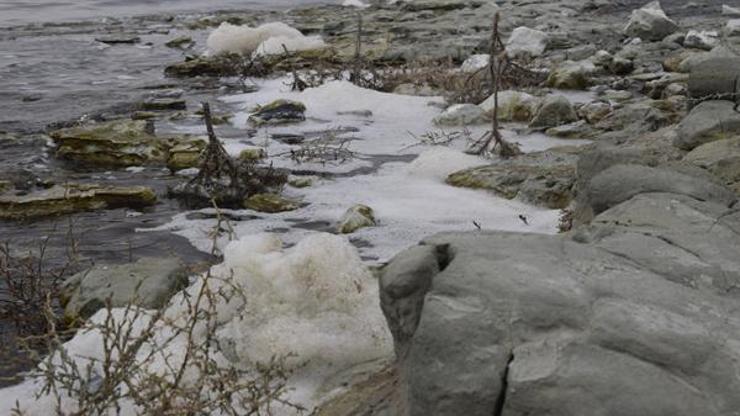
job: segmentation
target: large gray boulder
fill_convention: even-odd
[[[685,156],[684,160],[689,163],[693,164],[707,170],[717,177],[738,195],[740,195],[740,134],[732,138],[712,142],[699,146]]]
[[[714,58],[693,66],[690,74],[688,86],[688,92],[690,97],[697,101],[716,100],[726,100],[736,102],[740,96],[740,85],[738,81],[740,78],[740,58]]]
[[[97,265],[88,270],[73,275],[64,282],[62,296],[65,320],[72,321],[88,318],[110,301],[111,307],[122,307],[133,304],[147,308],[158,308],[164,305],[175,292],[188,285],[188,275],[185,268],[178,258],[142,258],[133,263],[118,265]]]
[[[449,233],[425,239],[421,247],[401,254],[390,263],[382,276],[384,294],[397,280],[402,286],[413,274],[418,292],[408,291],[384,306],[384,310],[404,309],[403,320],[388,318],[395,334],[403,327],[404,338],[396,338],[397,349],[407,352],[399,358],[401,415],[476,415],[629,416],[639,415],[706,416],[734,416],[740,406],[740,311],[737,307],[740,284],[740,266],[737,254],[740,214],[726,215],[726,207],[679,195],[643,194],[597,217],[596,226],[574,237],[502,233]],[[440,267],[440,272],[430,278],[428,274]],[[713,242],[708,233],[721,236]]]
[[[641,8],[633,11],[629,21],[624,31],[626,35],[652,41],[658,41],[675,32],[678,28],[677,24],[667,16],[662,9],[659,1],[654,1]]]
[[[718,140],[724,139],[740,133],[740,113],[736,109],[736,105],[734,102],[725,100],[704,101],[691,110],[691,111],[678,126],[677,131],[678,134],[674,143],[676,147],[686,150],[691,150],[703,144]]]
[[[637,165],[618,164],[602,171],[591,179],[584,189],[585,197],[584,201],[588,204],[595,215],[628,200],[637,195],[645,193],[670,193],[688,196],[703,201],[710,201],[728,207],[738,199],[733,192],[726,188],[706,179],[680,173],[674,170]]]

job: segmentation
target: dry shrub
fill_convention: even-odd
[[[57,331],[53,312],[48,302],[43,314],[48,319],[49,331],[43,338],[50,353],[29,376],[39,380],[42,386],[37,397],[48,396],[53,400],[55,415],[66,416],[117,414],[125,407],[133,408],[137,414],[162,416],[189,415],[271,415],[275,406],[292,409],[300,415],[305,409],[286,400],[287,381],[292,372],[286,363],[287,357],[277,357],[248,370],[241,369],[226,360],[216,335],[218,330],[217,307],[236,299],[245,300],[243,289],[232,284],[230,279],[217,279],[208,273],[201,277],[194,292],[184,292],[171,307],[179,307],[179,314],[166,309],[146,310],[133,305],[115,310],[108,301],[105,309],[97,313],[80,331],[93,334],[91,341],[100,347],[100,355],[83,357],[67,349],[62,335]],[[16,415],[22,415],[21,406],[17,405]]]

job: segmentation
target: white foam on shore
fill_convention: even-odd
[[[333,374],[359,364],[375,360],[390,360],[393,356],[392,340],[378,303],[378,283],[360,258],[356,250],[344,237],[321,233],[312,235],[290,249],[283,250],[283,242],[273,234],[250,235],[225,247],[225,262],[212,268],[209,283],[212,290],[235,287],[241,288],[245,297],[236,296],[227,301],[219,299],[215,320],[221,324],[216,335],[219,344],[229,350],[216,354],[222,362],[248,371],[277,357],[291,356],[288,362],[301,367],[289,379],[289,392],[285,398],[310,409],[321,401],[320,392],[342,387],[324,384]],[[54,413],[54,402],[49,396],[35,397],[41,386],[32,380],[20,385],[0,390],[0,414],[9,414],[17,399],[28,416],[42,416]],[[176,364],[186,349],[186,333],[160,349],[156,344],[167,338],[170,333],[166,326],[157,330],[153,345],[145,344],[141,358],[151,349],[157,350],[157,359],[131,365],[144,366],[153,374],[167,373],[162,357],[169,357]],[[95,330],[80,332],[64,346],[82,369],[93,360],[101,360],[104,356],[101,334]],[[164,316],[175,321],[193,313],[183,299],[195,299],[205,281],[201,275],[184,293],[174,296]],[[141,412],[129,402],[122,402],[121,415],[137,415]],[[274,403],[271,409],[275,415],[293,415],[294,411]],[[147,319],[141,319],[134,322],[135,334],[146,327]],[[123,309],[115,309],[112,316],[119,322],[125,322]],[[108,313],[103,309],[92,318],[94,322],[103,322]],[[205,333],[196,329],[194,343],[205,342]],[[65,400],[62,407],[67,412],[76,410],[73,402]],[[187,371],[186,383],[199,377],[197,371]]]
[[[467,143],[460,140],[447,147],[419,145],[417,138],[430,131],[441,131],[430,122],[441,111],[442,98],[398,95],[362,89],[344,81],[330,82],[320,87],[294,92],[289,90],[290,78],[259,80],[259,92],[222,97],[223,101],[241,109],[231,121],[236,128],[245,128],[251,109],[280,98],[299,101],[307,105],[306,121],[298,124],[258,129],[256,144],[266,146],[269,162],[278,167],[343,173],[371,165],[374,157],[376,161],[404,155],[408,158],[418,157],[409,163],[388,161],[374,173],[318,181],[312,187],[300,189],[286,188],[285,195],[309,204],[295,211],[276,214],[265,214],[243,211],[259,218],[233,224],[237,237],[268,231],[277,231],[288,244],[295,244],[318,227],[331,230],[345,211],[354,204],[362,203],[374,208],[379,226],[362,229],[351,235],[352,239],[365,241],[360,250],[363,256],[380,261],[387,260],[400,250],[436,232],[476,230],[473,220],[484,229],[541,233],[556,233],[560,211],[539,208],[517,201],[506,200],[486,191],[457,188],[444,184],[446,177],[454,171],[485,164],[491,161],[462,153]],[[337,137],[356,137],[348,146],[359,158],[345,164],[296,163],[287,157],[275,157],[296,148],[267,139],[273,133],[304,133],[348,127],[355,128],[356,132],[337,134]],[[187,219],[187,213],[176,215],[170,223],[158,228],[172,231],[189,239],[195,247],[209,252],[214,245],[210,236],[215,223],[213,219]],[[582,144],[586,141],[551,138],[539,132],[522,136],[511,130],[502,130],[505,138],[519,143],[524,151],[536,151],[559,145]],[[225,146],[232,155],[249,145],[225,139]],[[472,137],[477,137],[488,128],[484,125],[470,127]],[[221,249],[229,242],[224,235],[217,243]],[[524,224],[518,215],[527,215],[530,225]],[[372,116],[359,115],[359,110],[372,112]],[[301,223],[313,223],[313,226],[295,226]]]
[[[249,55],[253,53],[260,55],[284,54],[284,46],[291,52],[326,48],[326,45],[320,37],[316,36],[307,37],[295,28],[281,22],[273,22],[264,24],[257,27],[241,26],[224,22],[209,35],[206,42],[209,52],[216,54],[228,52]]]

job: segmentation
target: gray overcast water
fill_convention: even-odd
[[[0,27],[41,22],[57,22],[86,19],[109,16],[120,16],[214,10],[260,8],[280,8],[310,4],[338,2],[338,0],[331,1],[321,0],[0,0]]]

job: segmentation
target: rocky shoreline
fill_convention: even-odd
[[[157,62],[160,87],[114,110],[79,106],[91,115],[70,122],[68,110],[56,112],[44,131],[19,115],[40,101],[38,108],[51,105],[45,96],[27,98],[1,122],[3,147],[41,151],[43,169],[29,169],[8,160],[0,172],[0,229],[21,236],[24,223],[31,223],[30,241],[49,224],[67,216],[83,218],[83,227],[94,228],[98,218],[115,223],[124,215],[132,228],[113,238],[140,238],[139,248],[100,257],[105,263],[68,279],[63,288],[64,321],[85,321],[112,300],[115,308],[135,302],[153,310],[187,286],[186,268],[207,259],[229,250],[231,240],[269,230],[285,236],[285,251],[319,230],[345,236],[370,261],[384,263],[382,254],[410,242],[405,226],[424,239],[381,265],[379,301],[396,351],[349,368],[330,367],[333,376],[320,387],[319,415],[635,415],[734,415],[740,404],[738,310],[734,303],[740,279],[740,116],[738,112],[740,69],[740,9],[716,4],[586,1],[504,1],[422,0],[395,4],[377,1],[362,11],[362,62],[357,58],[357,8],[320,6],[281,11],[137,18],[102,27],[96,23],[8,29],[8,39],[54,34],[93,37],[112,48],[147,47],[178,52],[179,59]],[[484,78],[472,93],[458,82],[474,80],[487,66],[491,23],[499,12],[508,53],[528,71],[498,96],[497,113],[507,140],[523,143],[527,152],[519,157],[482,159],[462,153],[472,135],[487,131],[494,112],[492,98],[475,96],[486,88]],[[319,36],[326,47],[274,54],[245,63],[237,54],[194,55],[208,33],[223,23],[254,26],[280,20],[307,36]],[[209,152],[199,102],[217,99],[214,117],[208,118],[240,176],[250,176],[250,188],[231,195],[229,209],[216,206],[195,211],[177,203],[174,192],[209,167],[202,157]],[[494,200],[514,207],[486,219],[458,218],[448,209],[433,218],[385,206],[389,194],[402,200],[410,190],[382,194],[398,184],[397,169],[430,176],[408,186],[430,186],[432,191],[489,198],[467,201],[473,212]],[[168,257],[166,243],[178,233],[199,249],[200,255],[174,252],[185,262]],[[401,140],[386,137],[406,125],[439,129]],[[274,169],[280,182],[254,185]],[[383,250],[384,233],[403,236]],[[228,188],[238,181],[225,174],[215,182]],[[351,194],[365,185],[370,204]],[[419,212],[433,202],[409,200]],[[410,113],[393,114],[393,99]],[[344,72],[356,71],[353,85],[343,80]],[[395,76],[361,76],[381,69]],[[96,263],[95,246],[84,253]],[[147,297],[140,300],[137,290],[146,287]]]

